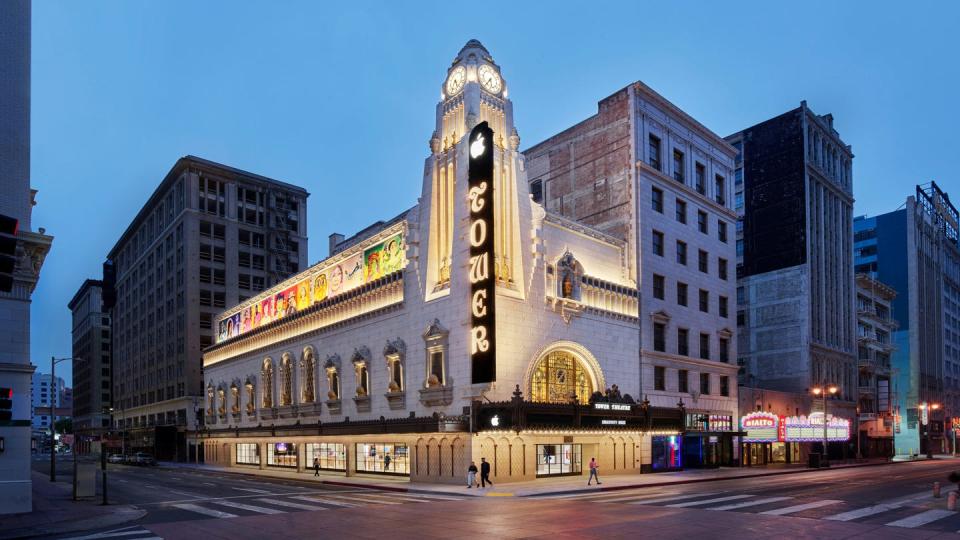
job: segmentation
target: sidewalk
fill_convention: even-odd
[[[52,534],[61,534],[123,524],[143,517],[147,512],[129,506],[121,505],[100,506],[100,499],[90,500],[72,501],[72,477],[64,476],[67,481],[50,482],[48,476],[32,470],[33,492],[33,512],[0,516],[0,539],[26,538]]]
[[[860,462],[835,464],[828,469],[810,469],[803,465],[778,465],[750,468],[694,469],[684,471],[649,474],[632,474],[604,476],[602,485],[586,487],[583,477],[546,478],[497,486],[491,489],[468,489],[460,483],[454,485],[410,482],[406,479],[368,475],[346,477],[341,473],[325,473],[321,470],[321,476],[315,477],[312,472],[298,472],[251,469],[200,464],[164,463],[160,467],[173,468],[187,468],[233,474],[288,479],[330,485],[391,491],[464,497],[503,496],[532,497],[639,488],[658,486],[793,474],[812,473],[842,469],[901,464],[909,461],[865,460]],[[936,456],[935,459],[955,459],[950,456]]]

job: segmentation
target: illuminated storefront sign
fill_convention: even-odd
[[[401,269],[405,266],[405,246],[403,233],[399,232],[375,244],[337,261],[301,274],[302,279],[281,289],[263,293],[239,309],[222,318],[218,324],[217,342],[224,341],[275,321],[290,316],[315,304],[335,297]]]
[[[792,416],[784,419],[784,440],[788,442],[815,442],[822,441],[824,436],[823,413],[813,413],[808,416]],[[850,422],[845,419],[828,415],[826,432],[828,441],[847,441],[850,436]]]
[[[598,410],[628,411],[631,411],[631,405],[623,403],[614,403],[596,402],[593,409]]]
[[[744,442],[774,442],[778,441],[778,432],[779,418],[775,414],[764,412],[753,412],[746,415],[741,418],[741,429],[748,434],[742,438]]]
[[[470,223],[469,233],[470,253],[469,266],[471,325],[469,342],[472,370],[471,383],[487,383],[496,381],[495,303],[496,281],[494,243],[493,158],[493,132],[486,122],[481,122],[469,134],[468,200]]]

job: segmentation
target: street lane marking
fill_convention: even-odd
[[[270,494],[273,493],[267,490],[248,488],[233,487],[233,489],[243,491],[262,494]]]
[[[197,498],[204,498],[204,496],[191,493],[183,492],[172,490],[167,490],[171,493],[172,493],[185,496]]]
[[[385,498],[375,495],[351,495],[344,497],[348,500],[356,500],[370,502],[377,504],[388,504],[393,505],[404,504],[395,500]],[[339,497],[334,495],[329,495],[326,497],[334,497],[339,499]]]
[[[585,497],[574,495],[568,495],[567,498],[574,500],[592,500],[606,502],[610,503],[636,500],[677,495],[681,494],[676,491],[654,491],[643,493],[635,493],[631,495],[625,496],[621,494],[612,493],[598,494]]]
[[[837,504],[843,502],[838,500],[823,500],[772,510],[759,513],[762,515],[785,515],[811,509]]]
[[[717,511],[725,511],[771,503],[792,499],[792,497],[772,497],[725,505],[717,507],[709,508],[706,510]]]
[[[259,498],[257,501],[271,504],[304,510],[314,511],[319,510],[327,510],[327,508],[322,506],[305,504],[279,499]]]
[[[626,504],[635,504],[640,505],[653,504],[661,502],[677,501],[679,500],[696,498],[718,494],[723,492],[702,492],[704,493],[689,494],[641,500],[629,502]]]
[[[210,501],[211,503],[254,512],[266,514],[276,514],[285,513],[285,511],[276,509],[244,504],[226,500],[213,500],[215,501]]]
[[[825,517],[825,520],[841,521],[845,522],[901,508],[904,505],[901,503],[888,503],[884,504],[879,504],[845,512]]]
[[[336,506],[347,507],[353,507],[362,506],[359,504],[353,504],[340,501],[330,501],[309,496],[294,496],[293,499],[302,500],[315,503],[328,504]]]
[[[119,532],[113,532],[109,531],[80,537],[72,537],[63,540],[90,540],[104,538],[111,538],[134,535],[141,535],[149,531],[142,530],[135,530]]]
[[[755,497],[755,495],[743,494],[745,495],[734,495],[710,499],[688,502],[666,505],[668,507],[682,508],[714,503]]]
[[[212,486],[216,486],[216,484],[208,482],[203,482],[202,485]]]
[[[238,517],[237,515],[212,509],[209,509],[195,504],[185,503],[180,504],[174,504],[173,507],[217,518],[231,518]]]
[[[913,528],[939,520],[949,516],[956,515],[955,511],[939,509],[933,509],[916,515],[884,524],[887,526],[907,528]]]

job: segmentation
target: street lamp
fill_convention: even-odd
[[[55,424],[56,418],[55,411],[58,394],[55,372],[55,368],[56,364],[64,361],[83,360],[79,357],[59,358],[51,357],[51,411],[51,452],[50,475],[50,482],[56,482],[56,428]]]
[[[827,428],[827,395],[835,395],[840,389],[835,385],[824,385],[812,388],[811,391],[814,395],[820,397],[822,401],[823,415],[823,461],[822,465],[826,463],[827,457],[828,433]]]
[[[925,402],[918,405],[918,408],[922,411],[921,416],[921,421],[926,415],[926,421],[921,423],[926,427],[926,432],[925,436],[927,449],[927,459],[933,459],[932,450],[932,446],[930,434],[931,429],[931,425],[930,425],[932,413],[940,408],[940,403],[927,403]],[[927,412],[928,410],[930,414],[923,414]]]

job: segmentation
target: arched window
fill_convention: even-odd
[[[305,403],[311,403],[316,400],[315,393],[315,381],[316,361],[314,351],[312,347],[306,347],[303,352],[302,365],[302,401]]]
[[[246,410],[249,415],[253,415],[256,408],[255,387],[254,383],[252,379],[248,378],[245,384],[245,388],[247,396],[247,403]]]
[[[213,389],[212,382],[208,384],[207,391],[207,399],[208,403],[207,408],[207,416],[214,416],[215,406],[215,394]]]
[[[226,399],[225,390],[222,383],[217,390],[217,401],[218,403],[217,412],[220,416],[225,415],[226,409]]]
[[[263,389],[262,390],[262,402],[264,408],[274,408],[273,389],[273,364],[271,358],[266,358],[263,363],[261,376]]]
[[[351,360],[354,365],[356,382],[356,397],[363,398],[370,396],[369,355],[369,351],[366,347],[362,347],[355,350]]]
[[[328,391],[327,398],[330,401],[339,401],[341,398],[340,371],[340,359],[338,355],[334,354],[328,356],[326,361],[323,367],[326,374]]]
[[[562,403],[570,403],[573,399],[582,404],[587,404],[594,390],[592,380],[581,361],[572,354],[565,351],[554,351],[539,360],[532,373],[530,394],[532,401],[539,402]]]
[[[405,343],[399,338],[396,340],[387,342],[383,352],[385,358],[388,371],[388,392],[394,394],[403,392],[405,388],[404,381],[404,369]]]
[[[231,404],[231,412],[234,414],[239,414],[241,409],[240,402],[240,392],[236,382],[235,382],[230,386]]]
[[[293,362],[290,353],[285,353],[281,359],[281,364],[280,368],[281,372],[281,385],[280,406],[288,406],[292,404]]]

